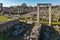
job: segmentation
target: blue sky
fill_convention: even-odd
[[[36,3],[52,3],[54,5],[60,5],[60,0],[0,0],[0,3],[3,3],[3,6],[9,6],[7,7],[11,6],[20,5],[23,3],[25,3],[30,6],[30,5],[34,6],[38,4]]]

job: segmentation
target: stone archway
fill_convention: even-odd
[[[37,4],[37,9],[38,7],[37,12],[37,24],[41,23],[40,22],[39,16],[40,17],[39,15],[40,13],[40,7],[47,7],[48,5],[49,9],[49,27],[51,24],[51,4],[49,3],[44,3],[46,4],[43,3],[39,3],[41,4]]]

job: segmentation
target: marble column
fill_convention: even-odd
[[[37,24],[41,23],[39,21],[39,5],[36,7],[38,7],[37,12]]]
[[[19,6],[18,8],[18,14],[19,12]]]
[[[49,5],[49,26],[51,26],[51,5]]]

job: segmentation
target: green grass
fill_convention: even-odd
[[[8,20],[6,16],[0,15],[0,21],[7,21]]]
[[[8,17],[4,16],[5,15],[0,15],[0,21],[4,21],[3,22],[8,20]],[[60,22],[51,22],[51,24],[60,24]],[[48,25],[48,21],[39,21],[42,23],[47,23]],[[22,18],[19,19],[23,20],[27,20],[28,19]],[[17,14],[16,13],[16,15],[17,15]]]
[[[44,21],[40,21],[40,23],[44,23],[48,24],[50,22]],[[51,22],[51,24],[60,24],[60,22]]]
[[[3,40],[3,35],[4,34],[0,33],[0,40]]]

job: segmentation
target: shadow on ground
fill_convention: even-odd
[[[59,32],[58,32],[52,27],[57,25],[53,25],[49,26],[45,24],[42,24],[41,26],[41,30],[40,35],[41,33],[39,40],[43,40],[43,38],[42,34],[43,36],[42,32],[47,28],[51,29],[50,30],[50,36],[49,40],[60,40],[60,37]],[[59,24],[59,26],[60,26],[60,25]]]
[[[6,40],[24,40],[24,34],[26,34],[28,30],[29,32],[27,35],[27,36],[30,35],[31,31],[33,28],[35,24],[34,23],[31,25],[29,25],[29,27],[24,29],[24,31],[16,37],[14,37],[10,35],[9,35],[5,38],[3,39]]]

